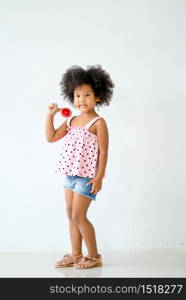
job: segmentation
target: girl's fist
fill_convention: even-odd
[[[61,110],[59,109],[57,104],[55,103],[53,103],[48,106],[49,110],[49,113],[53,116],[59,111]]]

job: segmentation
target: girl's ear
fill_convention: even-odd
[[[96,102],[99,102],[100,101],[99,97],[96,97]]]

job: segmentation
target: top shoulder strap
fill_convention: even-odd
[[[85,126],[84,128],[88,129],[87,130],[91,127],[93,123],[97,121],[100,117],[99,115],[98,117],[96,117],[88,122]]]
[[[70,129],[71,125],[70,124],[71,120],[76,116],[71,116],[71,117],[67,119],[67,125]]]

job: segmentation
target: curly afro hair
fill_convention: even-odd
[[[99,102],[95,102],[97,106],[105,105],[109,105],[112,98],[113,93],[113,89],[115,85],[112,81],[109,75],[106,71],[102,69],[101,65],[99,65],[87,66],[87,70],[84,70],[82,67],[75,65],[67,69],[67,70],[63,75],[59,85],[60,85],[61,91],[61,95],[64,95],[64,98],[72,103],[74,102],[74,89],[78,86],[82,85],[83,84],[90,84],[94,92],[95,96],[95,97],[99,97]]]

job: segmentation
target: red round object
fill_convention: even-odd
[[[68,108],[62,108],[60,112],[61,113],[63,117],[70,117],[72,113],[72,111]]]

